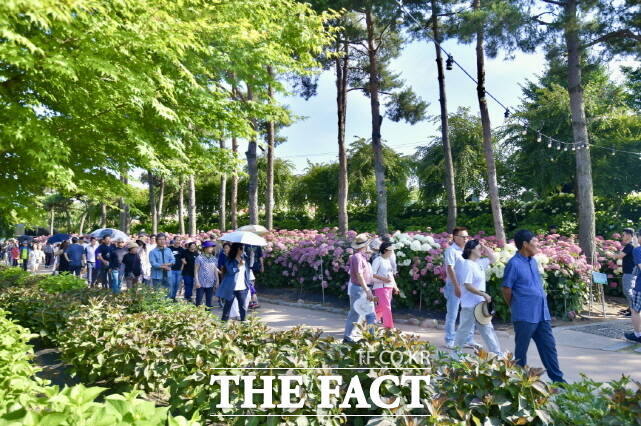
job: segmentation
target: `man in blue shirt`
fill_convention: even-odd
[[[64,255],[69,263],[69,267],[72,274],[79,276],[85,260],[85,250],[83,246],[78,243],[78,238],[73,236],[72,240],[72,244],[68,246],[68,247],[63,255]]]
[[[632,324],[634,331],[625,333],[625,337],[629,340],[639,343],[641,343],[641,267],[641,246],[640,246],[633,249],[633,259],[636,270],[636,281],[630,295],[631,299],[630,302]],[[641,237],[641,230],[637,233],[637,237]]]
[[[504,298],[511,308],[512,320],[515,333],[515,349],[514,354],[518,365],[525,366],[527,362],[527,352],[531,339],[535,341],[541,360],[547,371],[548,376],[555,382],[565,382],[559,366],[555,342],[551,326],[551,319],[547,303],[547,296],[543,288],[543,284],[538,267],[538,263],[534,257],[538,252],[537,240],[531,231],[521,230],[515,234],[514,239],[518,252],[507,264],[504,272],[503,291]]]

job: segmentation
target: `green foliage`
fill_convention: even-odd
[[[0,288],[5,288],[17,286],[22,285],[31,274],[19,267],[0,267]]]
[[[587,426],[608,425],[641,425],[641,383],[635,382],[632,386],[630,378],[625,377],[605,384],[593,381],[584,376],[582,380],[562,387],[562,391],[553,398],[551,414],[558,425],[575,425],[579,424]]]
[[[93,401],[107,389],[98,387],[89,388],[82,385],[66,387],[59,391],[57,387],[49,386],[48,382],[35,376],[41,369],[31,363],[33,356],[32,348],[26,342],[35,335],[29,334],[28,330],[6,319],[6,312],[0,310],[0,423],[10,425],[36,425],[49,424],[72,425],[82,424],[101,425],[127,425],[131,424],[164,425],[197,425],[196,417],[189,421],[182,417],[173,418],[169,415],[168,408],[156,408],[153,402],[142,400],[137,397],[142,393],[136,390],[122,395],[114,394],[105,397],[104,402],[100,403]]]
[[[63,293],[74,290],[80,290],[87,287],[86,281],[75,275],[68,273],[61,273],[63,274],[50,275],[38,282],[38,287],[46,292],[51,294],[58,293]]]

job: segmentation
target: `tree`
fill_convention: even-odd
[[[184,180],[181,175],[179,178],[179,192],[178,205],[177,210],[178,208],[178,214],[179,232],[181,235],[185,235],[184,212]]]
[[[483,131],[480,116],[471,113],[470,108],[459,108],[456,112],[449,114],[448,121],[453,166],[457,171],[454,184],[457,190],[455,197],[462,200],[469,200],[473,197],[478,198],[487,192],[486,176],[486,166],[483,155]],[[414,166],[414,172],[418,180],[418,186],[421,200],[428,204],[435,203],[442,204],[446,202],[449,203],[445,176],[446,171],[445,162],[445,151],[442,146],[443,141],[442,137],[434,137],[430,145],[418,148],[415,156],[417,159]],[[439,116],[433,120],[442,122]]]
[[[230,208],[231,212],[231,223],[232,229],[238,229],[238,202],[237,204],[238,196],[238,175],[236,169],[232,174],[231,200],[231,204]],[[238,145],[236,137],[232,137],[232,152],[234,156],[237,156],[238,149]]]
[[[569,95],[565,86],[566,72],[566,63],[553,58],[549,63],[548,68],[537,82],[528,82],[523,89],[523,103],[514,115],[518,120],[506,129],[504,151],[511,153],[507,161],[511,166],[510,176],[515,185],[531,192],[534,197],[542,197],[561,192],[576,192],[575,154],[572,145],[559,145],[538,134],[551,135],[562,141],[572,141],[571,118],[569,114]],[[587,57],[583,67],[583,74],[587,126],[594,149],[592,157],[595,195],[621,199],[624,195],[641,189],[641,177],[633,163],[639,162],[637,157],[624,154],[612,155],[610,148],[633,152],[637,149],[635,145],[641,136],[641,118],[629,104],[629,90],[612,81],[606,68],[596,63],[589,63]],[[523,128],[518,122],[524,122],[537,131],[528,131],[526,135],[522,134]]]
[[[226,173],[223,171],[220,178],[219,211],[219,227],[221,231],[226,231],[226,181]],[[222,138],[220,141],[220,146],[221,150],[225,150],[225,142]]]
[[[377,232],[382,235],[388,232],[387,213],[388,215],[387,189],[385,183],[386,166],[384,162],[381,129],[383,118],[380,104],[381,96],[386,96],[388,100],[385,104],[386,114],[393,121],[405,120],[413,125],[424,118],[427,104],[419,98],[408,88],[404,88],[403,82],[390,69],[390,61],[399,56],[403,41],[398,23],[399,13],[395,3],[377,0],[355,1],[352,9],[364,15],[366,39],[361,49],[356,48],[363,54],[355,68],[360,69],[361,73],[354,76],[352,86],[361,88],[370,100],[372,131],[371,141],[373,150],[374,172],[376,179],[377,221]]]
[[[573,140],[576,148],[575,154],[576,172],[576,194],[579,225],[579,243],[586,256],[592,261],[595,250],[595,213],[593,195],[592,164],[590,144],[586,119],[582,71],[583,60],[593,47],[599,45],[603,47],[602,54],[609,55],[628,52],[638,54],[638,43],[641,39],[638,6],[635,2],[627,1],[621,3],[575,0],[542,0],[545,5],[545,12],[532,12],[532,19],[540,25],[540,41],[560,48],[560,53],[567,56],[567,86],[571,119]],[[528,0],[526,4],[532,4],[532,0]]]

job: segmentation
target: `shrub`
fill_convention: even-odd
[[[55,275],[49,275],[38,282],[38,287],[48,293],[64,293],[73,290],[80,290],[87,287],[86,281],[72,274],[66,273]]]
[[[8,268],[0,268],[0,289],[12,287],[21,285],[26,281],[24,280],[32,275],[29,272],[25,271],[21,268],[17,267],[12,267]]]

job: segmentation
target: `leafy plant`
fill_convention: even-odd
[[[39,289],[40,288],[48,293],[64,293],[73,290],[80,290],[87,287],[86,281],[75,275],[66,273],[55,275],[50,275],[38,282]]]

